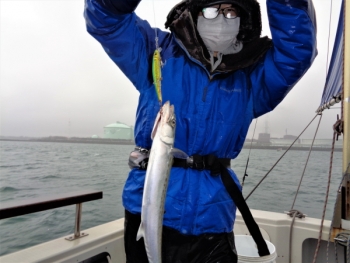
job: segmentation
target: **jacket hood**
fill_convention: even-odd
[[[240,34],[239,32],[237,39],[243,42],[243,48],[240,52],[233,54],[225,55],[221,63],[214,72],[230,72],[247,67],[257,62],[267,51],[272,45],[272,41],[266,37],[260,39],[261,26],[260,11],[259,4],[254,0],[230,0],[222,1],[198,0],[183,0],[183,1],[174,6],[168,15],[165,27],[170,29],[192,57],[201,62],[210,73],[211,66],[209,53],[202,40],[197,30],[196,22],[198,13],[204,6],[220,3],[231,3],[241,7],[241,21],[243,16],[246,21],[240,24]],[[249,19],[253,17],[253,13],[258,15],[258,17],[254,16],[257,19]],[[253,3],[251,7],[246,3]]]
[[[165,25],[166,28],[169,27],[174,20],[178,19],[179,15],[186,9],[190,12],[192,17],[195,24],[197,23],[197,17],[202,8],[212,5],[224,3],[232,4],[240,8],[240,32],[236,38],[244,43],[248,42],[260,37],[261,32],[262,28],[260,7],[259,3],[255,0],[183,0],[172,9],[168,15]]]

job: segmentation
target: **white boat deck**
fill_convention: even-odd
[[[67,241],[64,237],[60,238],[10,254],[0,257],[0,263],[39,262],[81,262],[101,253],[108,252],[111,258],[110,262],[121,263],[125,263],[124,246],[123,233],[124,219],[120,219],[82,231],[88,234],[88,236],[72,241]],[[290,229],[292,218],[285,214],[255,210],[251,211],[260,228],[264,237],[275,245],[277,253],[276,263],[285,263],[289,262],[289,241]],[[308,218],[301,219],[297,218],[294,223],[292,245],[292,262],[297,263],[312,262],[313,257],[319,233],[320,219]],[[326,262],[326,250],[330,221],[325,221],[323,229],[322,242],[317,262]],[[235,225],[235,234],[249,234],[249,233],[239,213]],[[334,262],[334,250],[333,245],[330,245],[329,260],[330,263]],[[343,262],[343,256],[339,256],[339,263]],[[338,249],[338,253],[343,252],[343,249]]]

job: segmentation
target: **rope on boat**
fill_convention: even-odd
[[[345,173],[344,173],[339,185],[335,202],[333,210],[333,215],[334,215],[337,208],[337,206],[339,199],[341,195],[342,188],[343,182],[345,178],[349,173],[350,169],[350,163],[349,163]],[[327,263],[329,262],[329,246],[331,237],[331,233],[333,228],[334,222],[334,217],[333,217],[331,222],[329,232],[327,246]],[[337,255],[337,242],[334,242],[335,255],[335,259],[337,263],[338,262]],[[338,235],[342,234],[341,232],[335,237],[338,238]],[[350,262],[349,260],[348,262]]]
[[[301,184],[304,177],[305,171],[312,151],[316,136],[317,135],[321,120],[322,120],[322,114],[320,114],[319,122],[318,123],[313,139],[309,152],[304,168],[302,175],[300,179],[299,183],[294,199],[291,209],[287,214],[292,217],[293,217],[290,228],[289,247],[289,263],[291,263],[292,247],[292,238],[294,222],[296,217],[301,218],[303,218],[307,215],[302,214],[300,211],[293,209],[294,207],[297,196],[298,195]]]
[[[296,217],[301,218],[299,219],[305,218],[306,215],[297,210],[293,210],[293,209],[286,214],[289,215],[291,217],[293,217],[290,229],[289,244],[289,263],[291,263],[292,247],[292,240],[293,228],[294,222]]]
[[[302,218],[306,216],[299,211],[293,209],[305,172],[314,143],[320,124],[322,117],[322,113],[317,113],[310,122],[298,136],[288,148],[265,175],[247,196],[245,199],[246,201],[250,196],[257,188],[267,176],[274,168],[299,138],[311,124],[319,114],[320,118],[318,124],[306,162],[304,168],[299,184],[292,206],[291,210],[287,214],[292,217],[293,217],[290,230],[290,234],[289,251],[290,251],[289,262],[291,262],[292,246],[292,233],[294,222],[296,217]],[[312,263],[316,263],[316,261],[320,245],[325,214],[328,200],[331,178],[334,151],[335,141],[342,132],[342,121],[338,118],[337,122],[333,126],[334,131],[333,138],[331,153],[328,180],[326,195],[324,205],[319,234],[317,245]],[[348,260],[350,257],[350,241],[348,243],[347,256]],[[328,261],[328,245],[327,243],[327,263]],[[249,160],[249,156],[248,155],[247,167]],[[333,220],[331,225],[332,227]],[[344,180],[345,174],[343,178]],[[346,262],[350,262],[349,260]],[[243,180],[244,183],[244,177]]]
[[[247,170],[249,162],[249,159],[252,147],[253,137],[254,139],[257,123],[258,119],[257,118],[255,124],[253,134],[250,145],[247,161],[245,170],[244,175],[243,177],[241,187],[243,191],[244,181],[245,183],[245,178],[248,177]]]
[[[317,135],[321,120],[323,115],[321,113],[320,116],[319,121],[314,135],[311,146],[309,150],[308,156],[306,161],[302,175],[300,180],[299,183],[294,199],[291,209],[292,210],[293,210],[297,196],[299,192],[300,187],[307,167],[310,156],[312,151],[316,136]]]
[[[246,201],[258,187],[262,182],[274,168],[284,156],[290,149],[294,144],[300,137],[311,124],[319,114],[316,114],[310,122],[304,129],[297,137],[284,153],[282,155],[271,168],[263,177],[258,183],[251,191],[247,196],[245,199]]]
[[[339,198],[341,195],[341,190],[343,182],[345,178],[345,174],[344,174],[342,179],[339,185],[333,210],[333,216],[336,212],[337,206],[338,200],[339,202]],[[333,228],[334,220],[334,216],[331,221],[330,227],[329,230],[328,238],[327,243],[327,249],[326,253],[327,263],[329,262],[329,246],[331,237],[331,233]],[[335,254],[336,262],[338,262],[337,258],[336,243],[334,243],[335,250]]]
[[[342,129],[343,125],[341,120],[339,120],[339,116],[337,116],[337,122],[333,126],[334,134],[333,132],[333,137],[331,153],[329,171],[327,187],[324,204],[321,222],[320,227],[318,240],[313,260],[313,263],[316,263],[317,258],[321,240],[323,226],[328,200],[332,172],[333,160],[334,153],[335,141],[338,140],[338,136],[342,134],[343,130]],[[322,117],[322,113],[319,121],[310,149],[304,168],[299,184],[290,212],[286,214],[293,216],[290,231],[290,238],[289,249],[290,253],[289,262],[291,262],[292,248],[291,244],[292,242],[292,233],[295,217],[302,218],[306,216],[297,210],[293,210],[294,206],[305,172],[309,159],[313,146],[320,124]],[[330,235],[329,233],[327,248],[327,263],[328,261],[328,252]],[[349,253],[350,249],[347,249],[347,258],[349,258]],[[347,247],[350,248],[350,241],[348,239]],[[346,172],[343,177],[342,183],[344,179]],[[332,219],[331,229],[332,227],[333,221]],[[348,259],[347,262],[350,262]]]
[[[291,209],[287,214],[292,217],[293,217],[290,229],[289,255],[289,262],[291,262],[292,246],[292,239],[293,227],[296,217],[301,218],[306,217],[300,211],[293,209],[295,204],[296,198],[298,194],[305,172],[312,150],[317,133],[322,119],[322,114],[315,114],[317,115],[313,118],[310,122],[282,155],[272,167],[247,196],[245,199],[246,201],[250,196],[257,188],[278,163],[290,149],[299,138],[311,124],[315,119],[319,115],[320,117],[313,139],[309,152],[304,168],[297,190],[295,196]],[[332,166],[333,162],[333,157],[334,151],[335,141],[341,133],[339,127],[341,127],[341,122],[338,117],[337,123],[333,126],[334,132],[332,145],[330,165],[326,195],[324,205],[321,223],[320,228],[318,241],[313,260],[313,263],[316,263],[316,261],[320,245],[322,235],[322,231],[328,199],[330,186]],[[327,246],[327,262],[328,260],[328,244]],[[248,157],[247,166],[249,161],[249,155]],[[243,180],[244,183],[244,177]]]
[[[314,255],[313,263],[316,263],[316,261],[320,245],[321,242],[322,230],[325,216],[326,208],[328,200],[330,185],[331,181],[332,169],[333,164],[334,148],[336,139],[338,139],[339,133],[334,127],[336,126],[334,125],[333,127],[334,129],[332,145],[330,160],[329,173],[328,177],[328,181],[325,199],[324,203],[323,212],[322,216],[321,223],[320,227],[318,240],[316,248]],[[327,244],[327,249],[328,249],[328,245]],[[328,250],[327,251],[327,256],[328,254]],[[339,122],[339,118],[338,116],[338,120]]]
[[[343,119],[339,119],[339,115],[337,115],[337,120],[335,124],[333,125],[333,129],[337,136],[336,140],[338,141],[338,137],[343,133]]]

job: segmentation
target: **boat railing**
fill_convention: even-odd
[[[0,203],[0,219],[4,219],[48,210],[71,205],[76,205],[75,225],[74,231],[74,235],[66,238],[66,239],[70,241],[89,235],[86,233],[80,233],[82,207],[82,203],[100,199],[104,198],[103,197],[103,191],[86,190],[84,191],[80,191],[78,192],[53,195],[49,197],[41,198],[35,198],[30,200],[20,201],[13,201],[4,203]]]

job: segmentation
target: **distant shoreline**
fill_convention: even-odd
[[[290,147],[288,146],[268,146],[256,145],[252,145],[250,148],[250,145],[245,145],[244,144],[243,149],[250,149],[248,148],[255,149],[266,149],[280,151],[284,151],[288,149]],[[307,151],[311,150],[309,146],[301,146],[303,147],[297,146],[292,146],[290,150]],[[320,147],[314,146],[312,150],[315,151],[331,151],[331,148],[327,147]],[[337,152],[342,152],[342,148],[334,148],[334,151]]]
[[[32,142],[48,142],[69,143],[76,143],[95,144],[104,144],[125,145],[135,145],[134,141],[130,140],[122,140],[112,139],[92,138],[69,138],[65,139],[57,138],[52,138],[48,137],[46,138],[35,138],[37,139],[31,138],[22,138],[24,139],[18,138],[0,138],[0,141],[11,141]]]
[[[46,137],[44,138],[0,138],[0,141],[10,141],[33,142],[46,142],[69,143],[75,143],[96,144],[101,144],[124,145],[135,145],[135,141],[131,140],[105,139],[103,138],[64,138]],[[254,145],[250,146],[247,142],[247,144],[243,146],[243,149],[265,149],[279,151],[283,151],[287,150],[289,146],[276,146],[258,145]],[[311,150],[309,146],[299,147],[301,146],[294,146],[289,150],[307,151]],[[332,149],[328,147],[320,147],[314,146],[312,151],[329,151]],[[334,151],[341,152],[343,148],[335,148]]]

